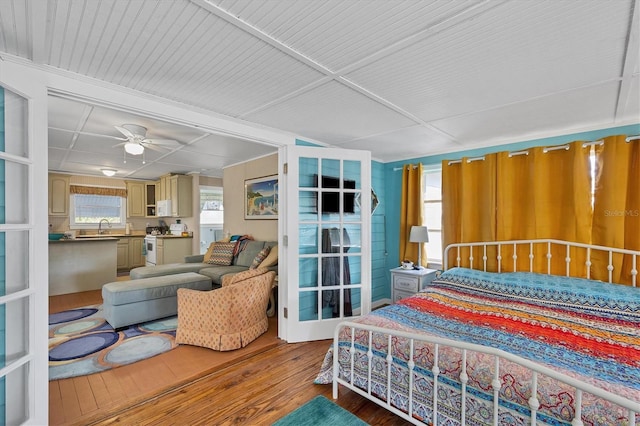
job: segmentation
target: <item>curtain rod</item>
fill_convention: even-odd
[[[480,161],[485,160],[485,156],[482,156],[478,157],[468,158],[465,162],[470,163],[474,161]],[[452,160],[447,163],[448,165],[457,164],[462,162],[462,160]]]
[[[633,135],[635,136],[630,136],[626,138],[626,142],[634,141],[636,140],[640,140],[640,135]]]
[[[393,168],[393,171],[397,171],[402,170],[405,168],[403,167],[396,167],[398,168]],[[413,170],[414,169],[418,168],[418,165],[412,165]]]

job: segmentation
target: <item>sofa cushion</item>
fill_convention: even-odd
[[[190,272],[197,272],[201,269],[212,265],[204,263],[174,263],[172,264],[167,264],[152,266],[137,267],[131,270],[129,275],[131,280],[135,280],[145,278],[162,276]]]
[[[262,261],[258,267],[262,268],[263,267],[268,267],[273,266],[278,264],[278,246],[276,245],[271,247],[268,256]]]
[[[258,254],[265,246],[265,241],[260,241],[250,240],[245,242],[244,242],[240,252],[239,252],[235,261],[233,265],[243,266],[249,268],[255,258]]]
[[[269,255],[271,248],[270,246],[265,246],[256,256],[252,262],[249,269],[257,269],[260,264],[265,260],[265,258]]]
[[[236,244],[235,242],[224,243],[222,242],[215,242],[209,261],[206,262],[214,265],[227,266],[232,264],[233,259],[234,251]]]
[[[149,300],[171,297],[175,297],[178,288],[188,288],[200,290],[211,290],[211,281],[209,277],[197,273],[189,272],[185,273],[127,281],[120,281],[104,284],[102,288],[103,304],[116,306]]]
[[[198,271],[201,275],[205,275],[211,279],[215,287],[221,285],[223,276],[229,274],[235,274],[239,272],[246,271],[248,267],[234,265],[226,266],[207,265]]]

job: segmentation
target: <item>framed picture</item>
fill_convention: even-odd
[[[278,175],[264,177],[245,180],[245,219],[278,219]]]

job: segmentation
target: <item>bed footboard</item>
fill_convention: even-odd
[[[336,328],[333,345],[333,397],[338,398],[339,384],[346,387],[414,424],[494,424],[565,424],[580,425],[594,413],[593,403],[597,405],[595,412],[601,416],[603,407],[615,414],[614,424],[635,425],[640,419],[640,404],[536,363],[498,349],[431,336],[403,332],[355,322],[343,322]],[[555,409],[571,415],[559,421],[543,408],[556,403]],[[561,397],[550,402],[540,386],[552,386]],[[558,409],[557,404],[566,404]]]

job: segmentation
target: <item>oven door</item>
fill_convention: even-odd
[[[146,247],[146,266],[156,266],[156,246],[157,238],[154,236],[145,236],[144,243]]]

